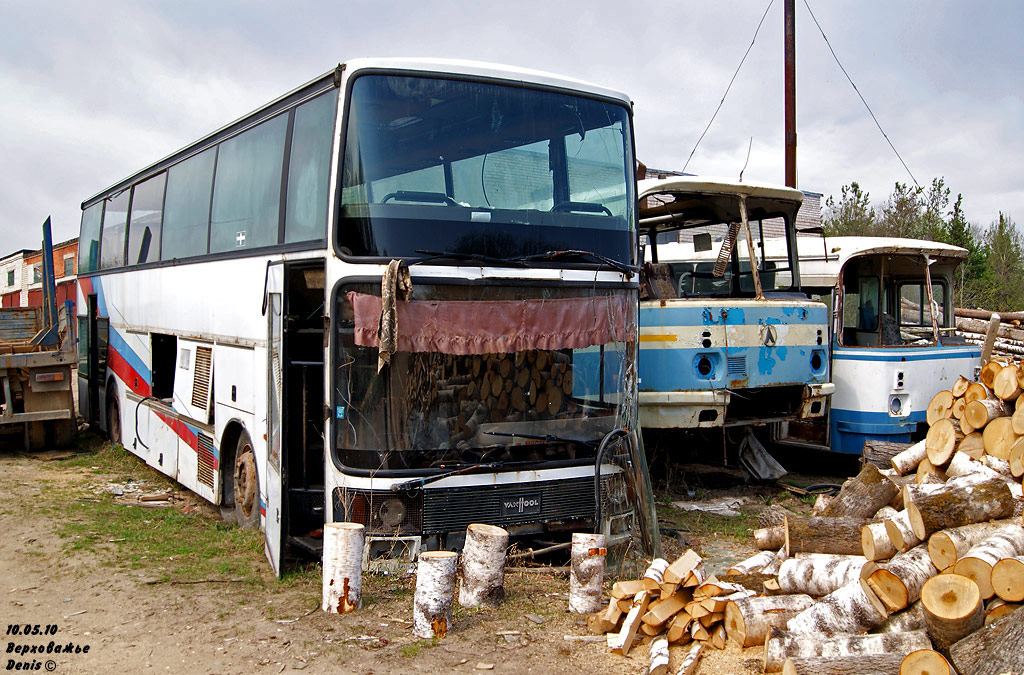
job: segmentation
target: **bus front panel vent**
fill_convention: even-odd
[[[212,489],[214,484],[214,467],[215,463],[214,448],[212,439],[199,431],[197,435],[197,478],[198,482]]]
[[[209,406],[209,392],[212,361],[212,349],[208,347],[196,347],[192,402],[193,406],[203,411],[207,411]]]

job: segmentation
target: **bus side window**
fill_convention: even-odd
[[[101,232],[100,261],[100,268],[105,269],[123,266],[125,261],[125,245],[128,210],[131,191],[126,189],[119,194],[112,198],[105,201],[104,215]]]
[[[168,260],[207,254],[210,202],[216,148],[210,148],[173,166],[168,170],[161,239],[161,260]]]

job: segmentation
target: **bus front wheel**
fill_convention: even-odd
[[[260,520],[259,499],[259,481],[254,453],[251,441],[247,433],[243,431],[240,436],[234,454],[234,466],[229,479],[230,484],[225,491],[227,497],[223,514],[225,519],[236,523],[244,528],[258,528]]]

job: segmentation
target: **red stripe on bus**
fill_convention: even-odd
[[[151,393],[151,385],[112,347],[108,348],[107,365],[128,388],[135,393],[141,396],[149,396]]]

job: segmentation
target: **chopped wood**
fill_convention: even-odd
[[[782,670],[783,675],[898,675],[903,656],[898,654],[871,654],[869,655],[858,655],[855,660],[845,656],[837,657],[820,657],[790,658],[785,661]]]
[[[985,427],[983,433],[983,441],[986,453],[1001,459],[1007,459],[1011,448],[1020,436],[1014,431],[1011,417],[999,417],[992,420]]]
[[[786,518],[785,529],[785,548],[787,557],[791,557],[797,551],[853,555],[862,555],[860,528],[869,522],[866,518],[832,517],[807,517],[792,515]]]
[[[861,528],[861,535],[862,551],[865,558],[870,561],[875,561],[887,559],[895,555],[897,551],[888,534],[884,520],[898,515],[894,513],[883,517],[882,522],[869,523]]]
[[[889,562],[882,565],[867,576],[868,584],[885,606],[889,613],[900,611],[919,598],[921,589],[926,581],[938,573],[929,556],[927,546],[921,545],[906,552],[898,554]]]
[[[1024,601],[1024,555],[1001,559],[992,568],[990,581],[994,591],[998,597],[1007,602],[1018,603]]]
[[[779,525],[756,529],[752,533],[756,547],[761,550],[775,550],[785,545],[785,527],[783,523]]]
[[[763,572],[756,572],[740,575],[726,575],[726,578],[730,584],[737,585],[760,594],[765,593],[764,585],[766,581],[776,579],[774,574]]]
[[[1011,673],[1015,675],[1024,672],[1024,624],[1019,615],[1012,614],[965,637],[950,648],[951,661],[961,675],[987,675]]]
[[[726,575],[740,575],[760,571],[775,559],[775,553],[769,550],[764,550],[742,561],[736,563],[727,570]]]
[[[679,584],[683,582],[693,569],[702,563],[701,557],[690,548],[684,554],[670,564],[667,568],[663,570],[662,579],[662,583],[673,584]]]
[[[641,617],[646,611],[650,596],[649,592],[645,590],[636,595],[618,633],[610,634],[609,643],[610,650],[618,654],[626,655],[635,640],[637,630],[641,623]]]
[[[726,595],[746,590],[745,588],[732,582],[728,574],[725,580],[719,580],[714,574],[692,590],[694,600],[701,600],[722,595]]]
[[[891,467],[891,461],[893,457],[908,448],[911,444],[878,440],[876,439],[868,439],[864,441],[861,456],[861,463],[869,462],[881,469],[886,469]]]
[[[642,579],[644,589],[650,591],[659,591],[664,580],[664,573],[669,566],[669,562],[662,558],[655,558],[647,569]]]
[[[964,410],[967,402],[961,397],[954,399],[951,409],[951,418],[958,420],[962,419]]]
[[[662,626],[674,615],[678,613],[688,602],[686,592],[679,592],[663,600],[643,615],[641,619],[643,623],[656,626]]]
[[[706,580],[707,576],[702,562],[697,567],[690,571],[686,578],[682,583],[682,587],[694,587],[698,586]]]
[[[839,492],[822,513],[822,516],[837,517],[870,518],[877,510],[891,501],[898,490],[897,486],[880,472],[874,464],[867,463],[856,476],[844,482]]]
[[[984,450],[983,435],[979,432],[975,431],[965,436],[957,447],[957,451],[965,454],[975,459],[980,459],[984,454]]]
[[[925,441],[927,457],[934,467],[942,467],[948,462],[956,448],[965,435],[962,425],[964,420],[970,421],[968,414],[971,404],[968,405],[959,429],[948,419],[940,419],[930,426],[927,432]],[[972,429],[977,428],[972,425]]]
[[[587,625],[591,632],[602,634],[616,630],[624,614],[624,613],[615,600],[609,602],[605,610],[601,612],[593,614],[587,619]]]
[[[710,643],[713,648],[721,650],[725,648],[726,644],[726,637],[724,625],[719,622],[712,631]]]
[[[980,483],[971,476],[950,479],[940,490],[916,497],[905,505],[914,534],[922,541],[936,531],[973,523],[1009,517],[1014,514],[1014,498],[1006,484],[1000,480],[986,480]]]
[[[909,653],[900,664],[899,675],[951,675],[952,670],[945,658],[940,653],[928,648],[922,648]]]
[[[907,608],[901,611],[890,615],[888,619],[873,632],[886,633],[893,632],[898,633],[925,629],[923,609],[922,603],[918,600]]]
[[[992,389],[996,375],[1003,369],[1004,365],[999,361],[993,360],[983,365],[979,375],[979,379],[982,384],[989,389]]]
[[[696,673],[696,669],[704,647],[701,643],[695,643],[690,648],[680,665],[673,675],[692,675]]]
[[[954,396],[950,390],[941,390],[932,397],[926,407],[926,420],[928,425],[931,426],[940,419],[945,419],[951,417],[951,412]]]
[[[847,657],[853,660],[859,659],[860,655],[875,654],[906,654],[917,649],[930,649],[931,643],[925,631],[921,630],[903,633],[891,633],[854,636],[836,636],[823,640],[808,640],[806,635],[796,635],[774,628],[765,643],[763,658],[763,671],[767,673],[772,672],[780,672],[787,658],[825,657]]]
[[[692,639],[689,632],[689,625],[691,618],[686,612],[680,612],[670,618],[666,626],[666,636],[670,643],[681,642],[686,642]]]
[[[954,574],[943,574],[930,578],[923,587],[921,594],[926,628],[936,650],[946,655],[951,645],[982,626],[984,619],[984,610],[980,590],[973,580]]]
[[[890,539],[891,544],[897,551],[902,552],[906,551],[918,545],[923,539],[916,535],[910,522],[910,517],[908,512],[905,510],[899,512],[897,515],[884,521],[885,529]]]
[[[981,382],[972,382],[965,393],[963,399],[968,403],[974,400],[989,398],[991,393],[989,388]]]
[[[954,567],[954,573],[973,579],[977,584],[982,598],[987,599],[993,596],[994,592],[991,579],[993,566],[1002,559],[1024,555],[1024,528],[1007,525],[971,547],[963,557],[958,560]]]
[[[649,675],[663,675],[667,672],[669,665],[669,642],[665,636],[660,636],[654,638],[651,642],[649,652]]]
[[[962,374],[954,383],[951,387],[951,391],[955,398],[959,398],[963,397],[967,390],[971,382],[965,377]]]
[[[814,604],[814,599],[807,595],[776,595],[774,596],[754,596],[731,601],[726,606],[724,621],[728,638],[743,647],[763,644],[771,627],[782,628],[791,619]]]
[[[884,605],[867,585],[865,580],[859,579],[851,582],[824,597],[789,621],[786,626],[791,632],[814,634],[861,633],[882,624],[887,619],[887,613]]]
[[[985,619],[985,626],[997,621],[1004,617],[1005,615],[1017,610],[1021,605],[1021,603],[1013,602],[1008,602],[1000,598],[996,597],[991,599],[986,606]]]
[[[1020,523],[1014,519],[988,522],[976,523],[940,531],[930,536],[928,543],[928,549],[933,565],[941,571],[954,566],[957,561],[966,554],[971,547],[999,531],[1002,527],[1020,528]]]
[[[793,558],[783,561],[778,576],[780,591],[786,594],[805,594],[814,597],[825,596],[852,581],[860,579],[868,560],[863,556],[821,554],[805,558]]]
[[[1017,366],[1011,364],[1001,369],[994,378],[992,387],[993,391],[999,399],[1006,401],[1015,401],[1022,391],[1018,382],[1018,370]]]
[[[916,469],[917,465],[927,456],[927,449],[925,441],[919,441],[894,456],[891,460],[892,468],[900,475],[904,475]]]
[[[1012,415],[1013,409],[1004,401],[997,398],[989,398],[972,401],[965,405],[962,419],[966,419],[969,424],[976,429],[981,429],[985,427],[993,420],[999,417]]]

